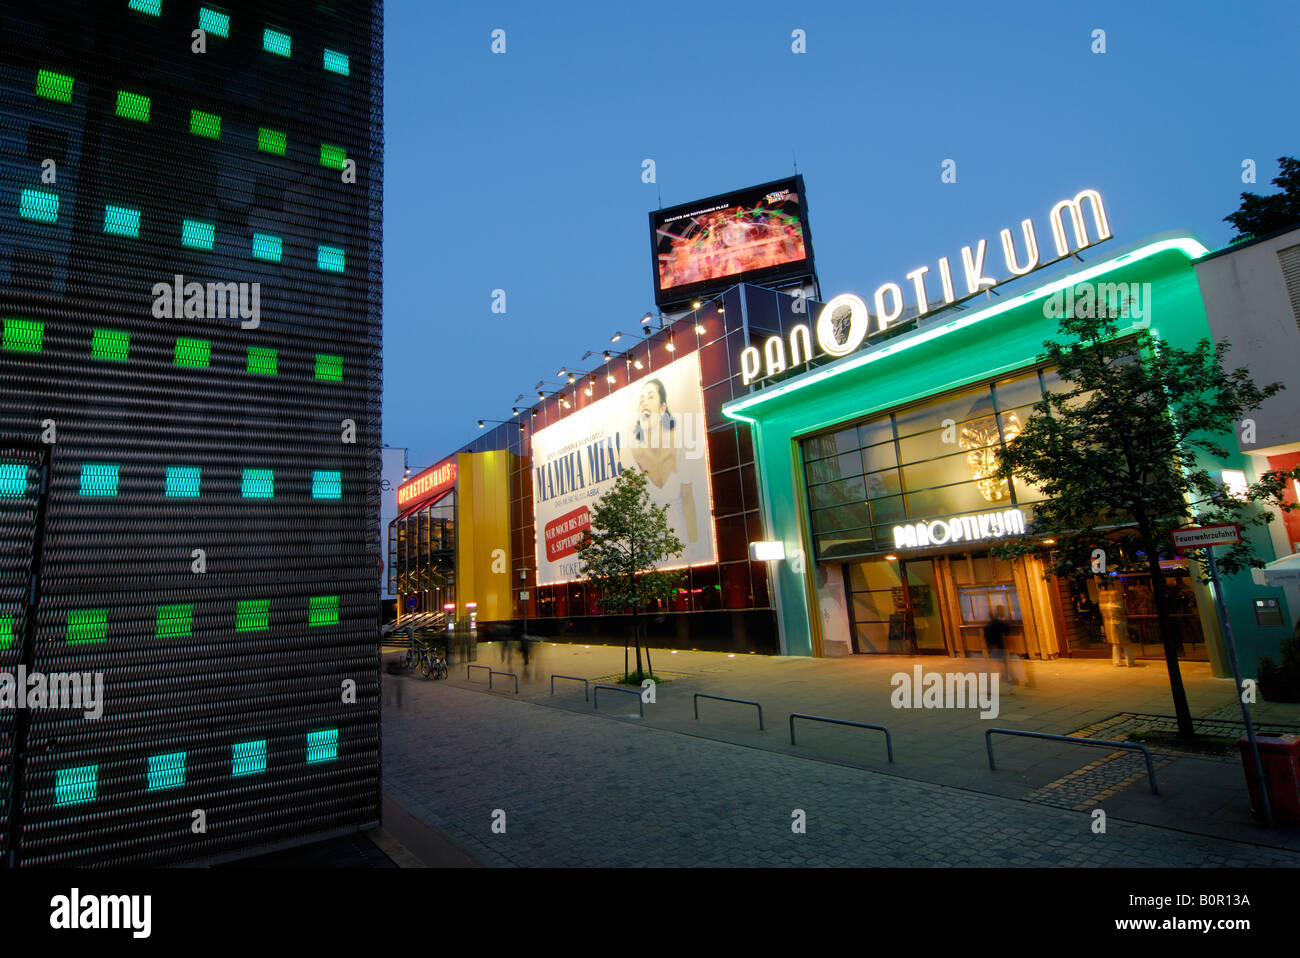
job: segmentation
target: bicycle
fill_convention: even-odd
[[[446,663],[445,654],[440,654],[439,650],[434,649],[431,645],[424,645],[418,652],[418,665],[422,675],[426,678],[432,676],[436,679],[444,679],[448,677],[449,671]]]

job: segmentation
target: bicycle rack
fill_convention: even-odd
[[[736,699],[702,693],[695,693],[693,701],[694,705],[695,719],[699,720],[698,700],[701,698],[706,698],[740,704],[746,704],[755,706],[758,711],[759,726],[761,731],[764,729],[761,704],[753,701]]]
[[[471,664],[467,665],[467,682],[471,679],[470,671],[474,669],[482,669],[491,673],[490,667]],[[489,675],[489,685],[491,685],[491,675]]]
[[[601,689],[635,695],[638,700],[640,715],[644,718],[644,701],[639,690],[611,686],[595,685],[594,702],[594,708],[598,711],[598,694]]]
[[[492,689],[492,677],[497,676],[510,677],[514,679],[515,685],[515,694],[518,694],[518,679],[517,675],[513,673],[496,671],[489,669],[489,688]],[[479,668],[485,668],[487,667],[479,666]]]
[[[891,734],[885,726],[850,721],[798,713],[791,713],[789,721],[791,745],[795,745],[794,723],[796,718],[812,721],[880,731],[884,733],[886,742],[888,759],[890,763],[894,763]]]
[[[584,701],[589,701],[589,684],[587,678],[553,674],[551,676],[551,695],[555,695],[555,682],[556,678],[582,682],[584,686]]]
[[[1152,794],[1159,794],[1157,786],[1155,772],[1151,754],[1147,746],[1139,744],[1090,739],[1054,734],[995,728],[990,728],[985,733],[990,770],[996,770],[991,736],[995,733],[1021,737],[1034,738],[1138,751],[1143,752]]]

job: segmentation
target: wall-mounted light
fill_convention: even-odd
[[[756,541],[749,544],[751,558],[757,561],[779,561],[785,559],[785,546],[783,541]]]
[[[692,309],[697,310],[701,308],[703,302],[697,300],[692,303]]]
[[[622,337],[621,331],[617,331],[611,336],[610,341],[611,343],[615,343],[619,341]]]
[[[707,332],[703,324],[697,322],[695,325],[695,332],[700,335],[703,335]]]
[[[616,377],[611,374],[607,374],[607,382],[612,385],[616,383]]]
[[[1221,481],[1228,491],[1229,497],[1243,502],[1249,500],[1249,484],[1245,472],[1241,470],[1222,470]]]

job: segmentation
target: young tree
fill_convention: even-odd
[[[1192,351],[1173,348],[1142,330],[1120,341],[1119,308],[1115,305],[1079,310],[1059,322],[1065,342],[1046,341],[1044,359],[1056,367],[1065,387],[1040,401],[1019,436],[999,452],[999,476],[1035,484],[1047,498],[1034,506],[1033,535],[1002,543],[994,552],[1005,559],[1036,552],[1055,575],[1078,577],[1136,568],[1148,572],[1181,737],[1195,736],[1177,659],[1180,642],[1160,561],[1173,555],[1169,531],[1190,522],[1236,522],[1248,528],[1267,524],[1274,516],[1259,504],[1265,500],[1281,507],[1286,482],[1300,471],[1266,473],[1238,499],[1203,466],[1205,455],[1223,460],[1229,454],[1224,444],[1243,417],[1281,389],[1281,384],[1256,387],[1245,368],[1227,372],[1222,364],[1229,345],[1202,340]],[[1227,575],[1261,565],[1245,535],[1241,544],[1215,557]],[[1056,538],[1050,550],[1039,541],[1042,535]]]
[[[611,488],[592,506],[590,527],[585,530],[578,548],[581,575],[599,589],[601,607],[613,614],[630,607],[632,611],[632,640],[636,649],[637,681],[642,681],[641,641],[638,614],[641,606],[674,596],[681,581],[681,573],[656,571],[656,565],[682,554],[684,546],[667,522],[667,506],[656,507],[650,500],[645,473],[635,469],[623,469]],[[646,646],[647,666],[653,675]],[[625,680],[628,673],[625,644]]]
[[[1241,195],[1241,204],[1237,211],[1223,219],[1236,228],[1239,238],[1261,236],[1294,225],[1300,225],[1300,161],[1293,157],[1280,157],[1278,161],[1281,173],[1271,182],[1283,192],[1266,196],[1244,191]]]

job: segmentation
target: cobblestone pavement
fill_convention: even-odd
[[[575,713],[440,683],[385,677],[384,726],[384,792],[407,812],[446,835],[484,864],[499,866],[1210,866],[1300,866],[1299,853],[1109,818],[1105,834],[1094,834],[1092,814],[946,786],[654,728],[603,715]],[[795,809],[806,813],[806,835],[793,832]],[[504,811],[505,834],[493,834],[493,814]]]

